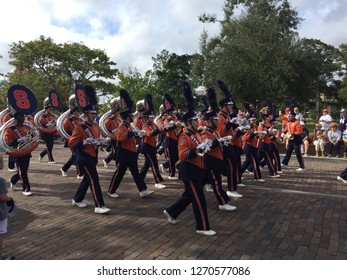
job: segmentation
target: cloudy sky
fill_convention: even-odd
[[[63,43],[69,41],[82,42],[90,48],[104,49],[110,58],[117,63],[117,67],[122,70],[128,67],[136,68],[141,72],[151,69],[153,62],[151,58],[165,49],[178,54],[191,54],[199,51],[199,38],[204,27],[211,35],[218,34],[219,28],[218,24],[204,24],[198,21],[198,16],[203,12],[215,14],[221,19],[223,15],[222,9],[224,0],[188,0],[184,1],[170,0],[25,0],[1,1],[0,32],[0,57],[0,73],[6,74],[14,68],[8,65],[8,54],[9,44],[14,42],[35,40],[41,35],[52,37],[55,43]],[[315,38],[337,47],[342,43],[347,43],[347,32],[345,26],[347,26],[347,0],[290,0],[292,7],[296,9],[304,20],[299,31],[301,37]]]

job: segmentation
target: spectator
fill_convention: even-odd
[[[323,109],[322,113],[323,113],[319,120],[319,122],[321,125],[322,126],[321,129],[326,137],[327,137],[328,130],[330,129],[330,123],[332,122],[332,118],[329,113],[329,110],[327,109]]]
[[[294,110],[295,115],[295,119],[300,122],[303,121],[303,116],[301,112],[300,112],[298,107],[295,107]]]
[[[342,134],[344,132],[346,128],[347,120],[346,109],[342,109],[340,112],[339,126],[339,130]]]
[[[309,131],[306,126],[305,128],[305,123],[302,121],[300,121],[300,124],[303,128],[303,132],[301,136],[303,141],[303,145],[301,147],[301,153],[305,156],[309,155],[308,154],[309,144],[311,143],[311,139],[309,135]]]
[[[7,193],[6,181],[1,176],[0,178],[0,260],[13,260],[14,258],[15,257],[6,256],[2,255],[3,240],[3,236],[7,233],[8,218],[8,213],[7,206],[12,206],[12,210],[14,206],[14,202],[13,200]],[[2,170],[4,165],[3,164],[3,158],[1,154],[0,157],[0,170]]]
[[[327,157],[331,157],[334,149],[335,149],[337,158],[339,157],[340,147],[341,141],[340,143],[341,137],[341,133],[337,128],[337,123],[331,123],[331,130],[328,131],[328,141],[329,153]]]
[[[347,160],[347,125],[346,123],[344,131],[342,133],[342,140],[344,144],[344,158],[346,158]]]
[[[319,157],[319,149],[321,152],[322,156],[324,155],[324,151],[326,143],[326,137],[321,129],[322,127],[320,123],[318,123],[315,125],[315,129],[312,137],[314,146],[315,146],[316,156]]]

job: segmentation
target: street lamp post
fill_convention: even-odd
[[[79,74],[76,70],[72,75],[72,77],[74,81],[74,85],[76,86],[78,81],[80,77],[80,72]]]

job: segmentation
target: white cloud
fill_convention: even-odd
[[[0,60],[0,73],[6,73],[13,68],[7,64],[8,59],[7,55],[8,45],[14,42],[35,40],[41,35],[53,38],[54,42],[61,43],[69,41],[82,42],[91,48],[99,48],[105,50],[110,58],[115,61],[120,69],[124,69],[129,66],[143,72],[152,67],[153,62],[151,58],[164,49],[180,54],[199,52],[199,39],[203,28],[207,29],[210,35],[218,34],[219,24],[204,24],[198,21],[198,16],[204,12],[212,14],[217,14],[219,18],[223,17],[223,9],[224,0],[192,0],[184,1],[168,0],[164,1],[150,0],[57,0],[12,0],[2,2],[0,22],[0,54],[5,58]],[[344,42],[347,35],[344,27],[347,23],[347,16],[344,12],[347,7],[347,1],[341,0],[333,0],[328,2],[324,0],[291,0],[292,6],[297,8],[300,16],[306,18],[300,30],[300,36],[319,39],[327,43],[337,46]]]

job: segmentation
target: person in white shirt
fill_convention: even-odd
[[[332,118],[330,114],[328,109],[323,109],[322,111],[323,115],[320,117],[319,122],[321,125],[322,126],[321,129],[323,132],[326,137],[328,132],[328,131],[330,128],[330,123],[332,122]]]
[[[328,143],[329,153],[327,157],[331,157],[334,149],[335,149],[336,153],[336,157],[339,157],[340,147],[341,141],[340,143],[341,137],[341,132],[336,128],[338,127],[336,123],[331,123],[331,130],[328,131]]]
[[[303,116],[301,112],[300,112],[298,107],[296,107],[294,108],[295,118],[298,122],[299,120],[299,124],[302,120],[303,122]]]

